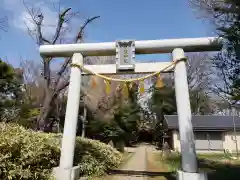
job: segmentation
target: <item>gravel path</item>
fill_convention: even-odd
[[[144,171],[148,170],[147,169],[147,147],[146,145],[142,145],[138,147],[135,152],[125,165],[119,170],[114,171],[114,175],[112,177],[113,180],[146,180],[146,176],[144,176]]]

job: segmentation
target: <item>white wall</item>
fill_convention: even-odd
[[[173,141],[173,146],[174,150],[180,152],[181,150],[180,146],[179,133],[177,131],[173,131],[172,133]]]
[[[230,152],[236,152],[236,144],[234,140],[235,140],[235,136],[233,132],[232,131],[230,132],[223,132],[223,147],[224,149],[229,151]],[[180,142],[179,137],[178,139],[179,133],[177,131],[173,131],[172,133],[173,143],[173,147],[175,151],[179,151],[180,153],[181,149],[180,146]],[[240,151],[240,132],[237,132],[236,135],[236,137],[238,145],[239,153]]]
[[[224,149],[229,151],[230,152],[236,152],[236,144],[234,132],[225,132],[224,134],[224,138],[223,145]],[[236,134],[236,138],[238,146],[239,151],[240,149],[240,132],[237,132]]]

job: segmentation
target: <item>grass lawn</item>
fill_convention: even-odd
[[[222,154],[199,154],[198,157],[198,163],[200,171],[202,171],[207,172],[209,180],[227,180],[225,179],[234,180],[239,180],[240,178],[240,160],[232,160],[229,156]],[[152,180],[164,180],[164,178],[168,180],[173,179],[175,179],[173,175],[174,173],[175,175],[176,170],[180,168],[181,164],[181,159],[179,154],[172,154],[167,158],[162,158],[160,154],[156,153],[153,155],[156,162],[155,165],[159,167],[159,171],[163,170],[164,174],[160,177]],[[169,177],[165,176],[169,174]]]

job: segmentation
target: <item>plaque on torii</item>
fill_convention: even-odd
[[[116,58],[117,70],[120,71],[134,71],[135,65],[135,42],[132,40],[122,40],[120,41],[116,41]]]

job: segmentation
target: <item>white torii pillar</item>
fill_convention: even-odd
[[[193,129],[192,124],[192,119],[190,102],[188,85],[187,78],[186,59],[184,54],[184,50],[180,48],[177,48],[172,51],[173,60],[177,62],[175,66],[174,72],[175,90],[176,101],[177,107],[178,121],[180,137],[181,151],[181,164],[182,169],[178,172],[178,176],[177,176],[179,180],[206,180],[207,178],[206,174],[202,173],[199,173],[197,163],[196,153],[195,146]]]
[[[65,120],[64,125],[63,136],[61,144],[61,152],[60,163],[59,167],[55,168],[54,171],[55,176],[57,180],[73,180],[78,179],[79,175],[79,167],[73,167],[74,154],[76,137],[76,133],[78,120],[78,116],[80,100],[81,78],[81,69],[75,66],[71,67],[70,80],[68,91],[67,107],[66,108]],[[83,58],[82,54],[78,53],[74,53],[72,57],[72,63],[79,64],[83,64]]]

